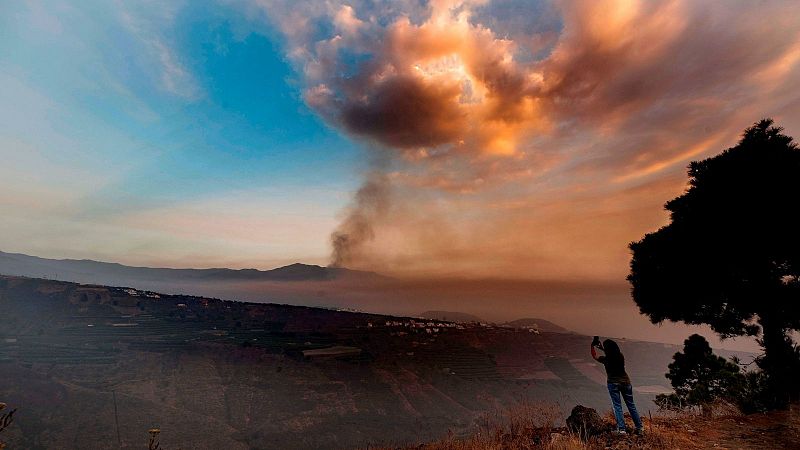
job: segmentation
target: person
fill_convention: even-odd
[[[613,433],[619,435],[626,434],[626,430],[622,406],[623,399],[635,425],[635,432],[640,436],[643,432],[642,422],[635,405],[633,397],[633,391],[630,379],[625,370],[625,364],[624,357],[617,343],[611,339],[607,339],[601,344],[598,336],[595,336],[591,346],[591,354],[594,359],[604,365],[607,376],[607,386],[610,395],[617,427]],[[598,356],[597,350],[603,351],[604,355]]]

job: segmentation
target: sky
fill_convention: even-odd
[[[626,245],[668,222],[662,204],[684,191],[687,164],[734,146],[744,128],[764,117],[771,117],[791,135],[800,136],[800,19],[793,1],[640,1],[404,0],[389,2],[362,0],[81,1],[10,1],[0,3],[0,238],[0,250],[50,257],[87,258],[147,266],[269,268],[297,261],[380,271],[402,277],[455,277],[624,282],[630,256]]]
[[[0,159],[0,249],[57,257],[90,258],[134,264],[168,266],[271,267],[293,261],[327,262],[328,236],[352,190],[357,187],[360,161],[359,146],[328,126],[304,104],[290,68],[280,50],[279,38],[268,29],[256,33],[246,14],[226,4],[162,2],[9,2],[0,4]]]

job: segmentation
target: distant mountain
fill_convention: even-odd
[[[420,314],[420,317],[427,319],[448,321],[455,322],[480,322],[483,320],[476,316],[462,312],[440,311],[432,310],[434,311],[427,311]]]
[[[371,272],[359,271],[297,263],[269,270],[216,268],[202,269],[185,269],[138,267],[92,260],[52,259],[0,251],[0,274],[54,279],[87,283],[134,285],[140,282],[177,283],[251,281],[320,281],[340,279],[386,279],[387,277]]]
[[[504,325],[508,325],[515,328],[532,327],[536,327],[540,331],[548,332],[565,333],[570,331],[556,324],[546,320],[537,318],[524,318],[505,323]]]

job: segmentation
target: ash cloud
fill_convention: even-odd
[[[800,19],[788,2],[697,2],[690,0],[461,1],[447,0],[380,2],[365,0],[294,1],[262,0],[263,11],[285,37],[287,57],[298,71],[305,101],[328,122],[390,156],[391,164],[374,168],[333,237],[333,263],[398,271],[415,265],[421,272],[439,266],[462,272],[488,270],[504,275],[619,277],[627,270],[626,244],[663,221],[660,205],[682,190],[683,168],[689,160],[712,154],[734,143],[740,131],[761,116],[771,115],[791,133],[800,134],[800,96],[794,88],[800,80]],[[434,230],[450,230],[445,240]]]

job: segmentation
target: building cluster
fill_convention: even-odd
[[[157,299],[160,298],[160,295],[156,293],[147,291],[140,291],[136,289],[128,288],[124,288],[123,291],[130,296],[135,297],[144,297]]]
[[[478,328],[489,329],[507,329],[521,331],[525,331],[536,335],[540,334],[537,324],[527,325],[520,327],[513,327],[507,324],[499,325],[481,322],[475,322],[465,323],[423,320],[408,319],[410,320],[386,320],[383,325],[387,328],[393,329],[389,334],[400,336],[408,334],[409,332],[418,333],[437,334],[450,329],[462,330]],[[373,328],[377,325],[370,322],[367,328]]]
[[[454,329],[463,330],[467,328],[463,325],[458,323],[450,322],[418,321],[413,319],[408,320],[389,320],[385,321],[385,327],[399,329],[397,333],[398,335],[407,334],[408,331],[412,331],[420,333],[435,334],[442,332],[448,329]]]

